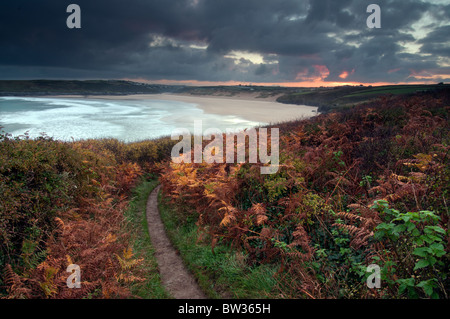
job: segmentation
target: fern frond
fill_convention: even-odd
[[[359,230],[359,228],[355,226],[351,225],[341,224],[334,224],[332,225],[345,230],[351,235],[355,235]]]
[[[20,286],[22,282],[20,276],[15,273],[10,264],[7,264],[4,269],[4,283],[7,284],[5,285],[10,287],[15,286]]]

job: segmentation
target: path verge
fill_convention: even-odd
[[[167,235],[158,210],[158,196],[160,185],[153,190],[148,199],[146,212],[148,228],[152,244],[155,250],[155,256],[157,260],[161,278],[163,284],[171,295],[176,299],[206,299],[206,297],[198,285],[194,277],[186,268],[181,257],[171,243]]]

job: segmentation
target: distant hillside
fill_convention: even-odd
[[[211,96],[209,95],[232,97],[247,93],[251,93],[257,98],[277,97],[276,101],[281,103],[290,104],[317,106],[320,112],[325,113],[330,111],[349,108],[359,104],[372,101],[382,96],[391,95],[406,95],[418,93],[427,93],[450,89],[450,85],[446,84],[438,84],[434,85],[401,85],[379,86],[375,87],[371,86],[348,86],[332,87],[310,88],[271,87],[246,85],[232,86],[215,86],[193,87],[183,87],[177,91],[181,93],[199,96]]]
[[[335,109],[345,109],[361,103],[373,100],[385,95],[404,95],[425,92],[432,92],[450,89],[450,85],[446,84],[438,84],[434,85],[402,85],[380,86],[375,87],[369,86],[346,86],[330,88],[308,89],[298,90],[295,92],[290,92],[278,98],[277,101],[281,103],[318,106],[320,112],[326,112]]]
[[[179,90],[180,93],[182,93],[199,96],[208,96],[212,95],[217,96],[224,96],[228,97],[237,96],[243,94],[255,94],[256,98],[264,98],[271,97],[293,93],[299,90],[301,88],[295,88],[272,86],[264,86],[242,85],[238,85],[234,86],[211,86],[189,87],[184,87]]]
[[[436,92],[450,89],[450,84],[422,85],[396,85],[371,87],[373,86],[351,86],[308,88],[303,87],[293,88],[289,87],[245,85],[227,86],[185,86],[148,84],[130,81],[112,80],[88,80],[84,81],[68,80],[0,80],[0,96],[51,95],[120,95],[143,94],[174,93],[187,94],[197,96],[206,96],[229,97],[250,94],[256,98],[276,98],[277,102],[288,104],[306,105],[319,107],[320,112],[324,113],[334,110],[346,109],[365,102],[369,102],[382,96],[391,95],[405,95],[423,92]]]
[[[0,80],[0,96],[35,95],[49,95],[53,94],[66,95],[72,94],[81,95],[116,95],[139,94],[153,94],[175,90],[178,86],[170,86],[147,84],[129,81],[109,80],[88,80],[84,81],[68,80],[16,80]]]

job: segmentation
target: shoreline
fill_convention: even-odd
[[[125,95],[60,95],[38,96],[44,98],[102,99],[117,100],[159,100],[174,101],[194,104],[208,114],[225,115],[232,115],[249,121],[273,124],[301,119],[309,118],[318,115],[318,107],[302,105],[286,104],[280,103],[275,101],[274,97],[260,98],[251,95],[225,96],[210,95],[204,96],[187,95],[179,94],[164,93],[160,94],[147,94]]]

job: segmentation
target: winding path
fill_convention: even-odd
[[[152,244],[155,250],[155,256],[157,260],[162,283],[170,294],[176,299],[207,299],[201,290],[192,274],[186,268],[178,252],[172,245],[165,231],[164,225],[161,219],[158,207],[158,196],[160,185],[153,190],[148,199],[146,209],[146,214],[149,233]]]

